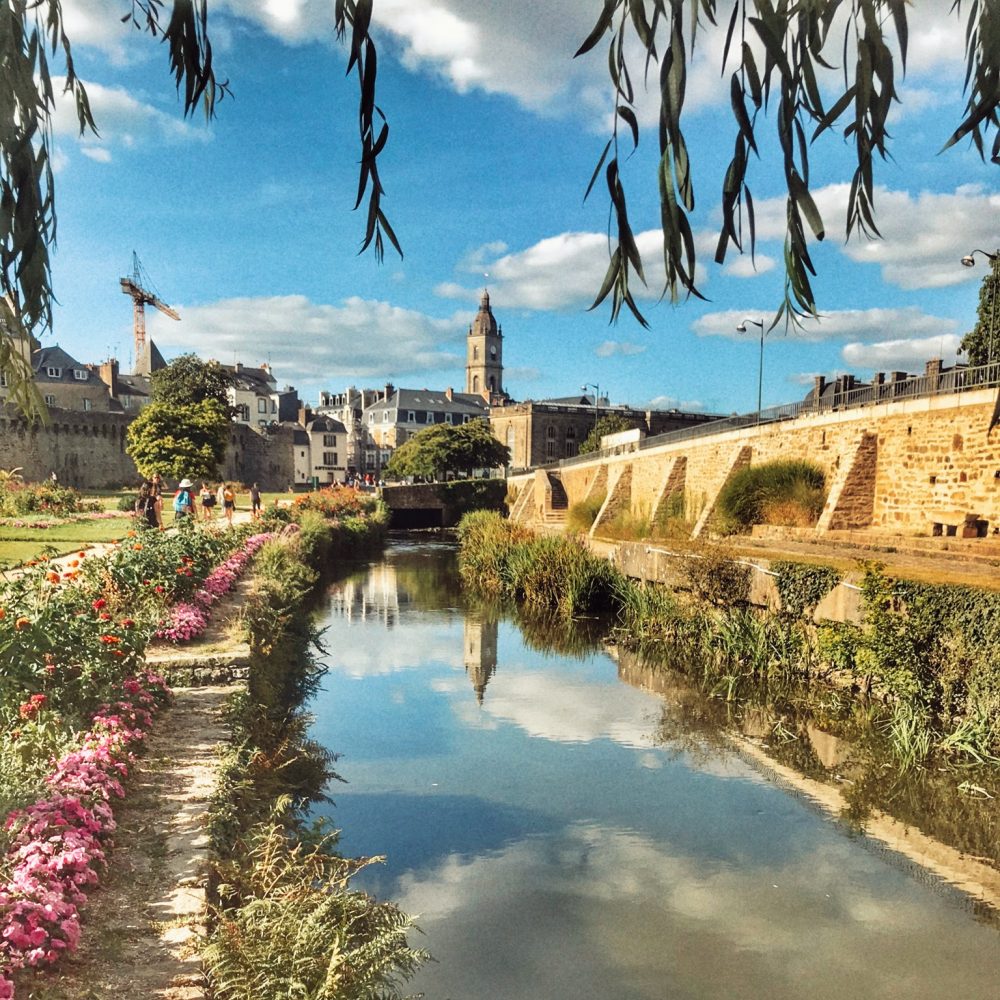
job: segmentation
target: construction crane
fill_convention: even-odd
[[[179,321],[180,317],[175,310],[161,300],[153,289],[152,283],[139,260],[137,253],[133,251],[133,260],[132,273],[128,276],[120,279],[122,292],[132,297],[134,310],[134,335],[136,364],[142,358],[146,342],[145,319],[145,307],[148,303],[169,317]]]

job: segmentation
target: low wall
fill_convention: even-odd
[[[507,486],[504,479],[490,479],[438,483],[384,486],[378,491],[391,512],[391,528],[454,527],[465,512],[477,509],[503,510]]]

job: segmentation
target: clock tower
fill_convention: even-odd
[[[502,383],[502,329],[498,326],[491,309],[488,291],[484,290],[477,315],[470,326],[467,341],[466,393],[482,395],[490,404],[497,398],[505,396]]]

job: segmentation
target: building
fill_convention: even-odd
[[[475,419],[486,419],[489,415],[489,407],[483,395],[475,393],[456,393],[450,388],[444,390],[412,389],[396,389],[390,385],[386,387],[387,396],[363,410],[363,423],[366,439],[366,452],[364,470],[379,474],[395,449],[421,430],[435,424],[459,425]]]
[[[271,424],[295,420],[298,416],[299,406],[298,394],[291,385],[280,389],[269,364],[263,363],[259,367],[245,366],[238,362],[233,365],[220,366],[232,377],[232,384],[227,391],[230,405],[235,409],[233,421],[259,428],[264,428]]]
[[[364,424],[364,409],[386,398],[391,393],[392,385],[379,389],[358,389],[352,386],[341,393],[322,392],[315,413],[320,416],[328,416],[340,421],[346,429],[347,439],[344,455],[348,474],[376,472],[379,467],[375,460],[376,450],[370,443]]]
[[[79,362],[57,345],[50,347],[44,347],[32,352],[31,363],[37,388],[47,406],[70,410],[109,412],[119,410],[120,406],[101,377],[92,367]]]
[[[493,407],[490,413],[490,424],[495,436],[511,450],[510,469],[524,469],[576,456],[583,441],[590,433],[599,418],[612,414],[622,416],[631,427],[640,429],[648,434],[657,434],[718,419],[717,415],[669,410],[641,410],[622,405],[611,405],[607,399],[583,395],[545,400],[510,403]]]
[[[481,395],[489,405],[496,405],[506,401],[506,396],[503,387],[503,369],[502,358],[503,338],[502,331],[492,313],[488,291],[483,291],[478,312],[470,326],[467,339],[466,395]]]
[[[347,430],[343,423],[330,417],[318,416],[308,420],[305,426],[309,444],[310,465],[309,482],[315,485],[324,486],[344,482],[346,478],[346,462]]]

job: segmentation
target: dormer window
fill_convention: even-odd
[[[416,423],[416,415],[415,411],[408,411],[407,422],[410,423]]]
[[[63,368],[59,367],[50,366],[46,368],[46,376],[53,378],[62,378],[62,369]]]
[[[73,379],[80,381],[86,381],[88,377],[88,372],[85,370],[73,369]]]

